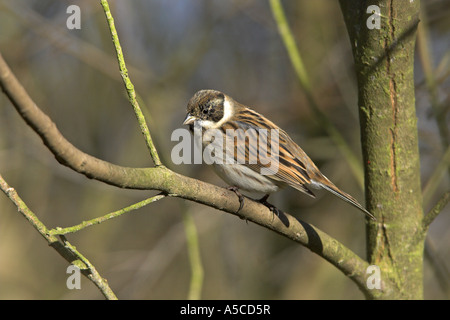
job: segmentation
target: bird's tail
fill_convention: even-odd
[[[342,191],[333,184],[332,182],[325,178],[326,179],[328,183],[326,184],[321,182],[317,183],[323,188],[340,198],[345,201],[351,204],[363,212],[373,220],[376,221],[376,218],[358,202],[358,201],[348,194]]]

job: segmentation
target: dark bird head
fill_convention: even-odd
[[[223,118],[224,114],[224,106],[225,96],[222,92],[214,90],[201,90],[196,93],[189,101],[187,107],[187,114],[183,124],[192,126],[196,120],[203,120],[204,123],[210,122],[217,123]]]

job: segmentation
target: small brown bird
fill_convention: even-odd
[[[264,193],[265,195],[260,201],[265,203],[269,195],[286,186],[292,187],[310,196],[315,197],[309,188],[319,189],[323,188],[359,209],[375,221],[375,217],[356,201],[353,197],[337,188],[329,179],[324,176],[313,162],[301,148],[290,138],[288,134],[262,115],[251,109],[237,102],[223,93],[215,90],[200,90],[189,101],[187,107],[187,115],[183,125],[189,125],[191,132],[198,130],[202,136],[202,149],[208,148],[215,150],[210,155],[214,170],[223,180],[227,182],[240,198],[242,209],[243,197],[236,191],[240,189],[252,192]],[[265,145],[263,153],[260,148]],[[223,140],[218,134],[222,134]]]

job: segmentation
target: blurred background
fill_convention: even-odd
[[[170,160],[172,130],[181,127],[188,99],[199,89],[217,89],[254,108],[285,129],[333,182],[364,203],[362,187],[324,128],[318,124],[300,87],[277,29],[268,1],[252,0],[170,0],[109,1],[131,78],[135,86],[155,143],[163,162],[177,172],[221,186],[226,186],[209,167],[198,165],[174,165]],[[184,299],[188,297],[191,274],[184,222],[185,215],[191,215],[197,229],[204,276],[201,299],[364,299],[356,285],[330,264],[303,247],[275,233],[217,210],[171,197],[115,219],[68,236],[68,240],[94,264],[120,299]],[[34,0],[0,0],[0,50],[7,62],[39,107],[50,116],[64,136],[82,151],[115,164],[134,167],[153,166],[122,83],[104,14],[99,1],[75,1],[81,10],[81,30],[68,30],[66,9],[74,1]],[[122,208],[157,193],[153,191],[121,190],[87,178],[59,164],[36,135],[19,116],[5,96],[0,94],[0,172],[47,227],[70,226]],[[306,67],[317,104],[341,133],[361,160],[356,85],[350,45],[338,2],[329,0],[282,2]],[[432,108],[433,103],[441,106],[440,120],[449,125],[450,85],[450,2],[439,0],[422,1],[420,40],[417,45],[415,76],[423,188],[428,192],[424,205],[427,212],[449,187],[449,173],[445,170],[436,177],[436,169],[445,151]],[[66,284],[68,263],[49,247],[2,193],[0,197],[0,299],[103,299],[102,295],[90,281],[82,277],[81,290],[68,290]],[[326,192],[318,192],[316,201],[289,188],[271,197],[271,203],[330,234],[361,256],[365,257],[365,217],[359,211]],[[425,277],[425,299],[449,299],[448,269],[450,264],[450,218],[448,207],[431,226],[428,238]],[[425,75],[433,77],[435,85],[430,91]]]

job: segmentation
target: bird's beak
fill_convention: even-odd
[[[196,119],[196,118],[188,113],[183,123],[183,125],[189,125],[193,124]]]

